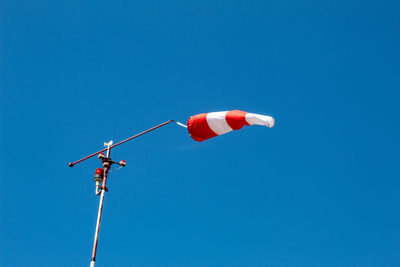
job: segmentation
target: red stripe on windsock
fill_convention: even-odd
[[[247,112],[242,111],[238,110],[228,111],[225,117],[226,121],[230,127],[234,130],[238,130],[242,128],[242,127],[246,125],[247,126],[249,125],[246,120],[245,117],[247,113]]]
[[[188,131],[192,138],[196,141],[200,142],[213,137],[218,136],[211,129],[208,124],[207,119],[206,120],[207,113],[203,113],[190,117],[187,123]]]

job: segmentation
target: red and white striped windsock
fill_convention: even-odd
[[[190,136],[196,141],[200,142],[216,136],[224,134],[229,132],[233,130],[239,130],[244,126],[255,125],[259,125],[266,126],[270,128],[274,127],[274,118],[268,116],[251,113],[246,112],[238,110],[231,111],[215,112],[208,113],[204,113],[192,116],[188,119],[187,126]]]

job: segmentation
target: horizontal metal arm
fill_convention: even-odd
[[[133,136],[126,139],[115,144],[111,146],[110,145],[110,149],[126,142],[138,137],[147,133],[163,126],[172,122],[176,122],[174,120],[170,120],[151,128]],[[105,148],[101,150],[87,156],[77,161],[68,163],[71,168],[72,167],[78,163],[97,155],[107,150],[107,148]]]

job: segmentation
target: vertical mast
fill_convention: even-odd
[[[100,227],[102,212],[104,200],[105,192],[109,190],[106,188],[106,184],[109,168],[110,170],[111,161],[110,157],[112,141],[109,142],[104,144],[107,146],[107,154],[106,158],[102,159],[103,163],[104,173],[104,179],[101,188],[99,207],[96,226],[93,247],[91,260],[90,267],[94,267],[95,266],[95,262],[97,250],[98,239]]]
[[[152,131],[168,124],[176,121],[172,120],[169,120],[128,138],[113,145],[113,142],[104,143],[105,148],[89,155],[81,159],[74,162],[70,162],[68,165],[72,167],[81,162],[93,157],[97,155],[102,161],[103,169],[99,168],[97,169],[95,174],[96,190],[95,189],[96,195],[100,195],[100,199],[97,220],[91,260],[90,267],[94,267],[95,265],[99,232],[102,214],[105,192],[108,192],[106,185],[108,173],[110,169],[112,164],[116,164],[122,167],[126,167],[126,163],[123,159],[119,162],[112,161],[110,157],[111,148],[115,147]],[[106,156],[101,152],[105,152],[106,150],[107,152]]]

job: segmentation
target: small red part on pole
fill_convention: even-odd
[[[104,171],[102,168],[97,168],[95,172],[95,175],[103,175]]]

